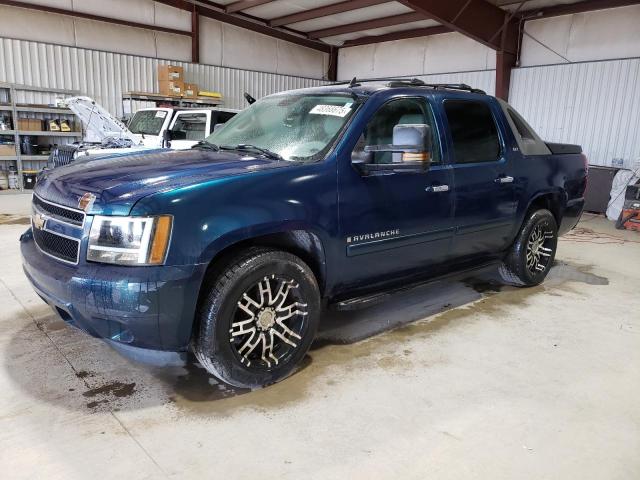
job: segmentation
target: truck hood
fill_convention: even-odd
[[[135,135],[121,122],[100,105],[90,98],[82,96],[67,98],[65,103],[69,109],[73,111],[75,115],[79,117],[82,123],[85,134],[85,141],[102,142],[109,139],[116,139],[129,141],[133,145],[137,145],[141,143],[141,139]]]
[[[292,162],[273,160],[246,154],[233,152],[217,152],[201,150],[187,150],[177,151],[165,150],[156,153],[121,155],[102,159],[89,157],[85,160],[80,160],[63,167],[44,172],[38,180],[34,191],[36,195],[46,200],[73,208],[79,208],[79,200],[87,193],[95,195],[95,199],[86,210],[92,214],[127,215],[135,203],[146,196],[156,193],[199,184],[221,178],[253,173],[265,170],[290,166]]]

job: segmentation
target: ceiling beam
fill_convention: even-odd
[[[389,2],[391,0],[348,0],[341,2],[323,6],[288,15],[272,19],[269,24],[272,26],[281,26],[327,16],[377,5]]]
[[[73,17],[119,25],[130,27],[163,32],[178,35],[191,36],[192,32],[153,25],[145,24],[95,15],[86,13],[69,10],[24,2],[11,0],[0,0],[0,5],[3,5],[40,11],[56,14],[65,15]]]
[[[423,37],[444,33],[448,33],[452,31],[450,28],[443,26],[433,26],[435,27],[430,27],[394,32],[386,34],[374,36],[367,36],[345,41],[342,47],[350,47],[398,40]]]
[[[248,9],[254,7],[269,3],[273,3],[271,2],[275,0],[243,0],[237,1],[226,5],[225,10],[228,13],[232,13]]]
[[[557,16],[581,13],[600,10],[620,7],[640,4],[640,0],[589,0],[583,2],[571,4],[563,4],[525,11],[522,15],[527,19],[546,18]]]
[[[440,23],[495,50],[503,50],[515,55],[517,47],[517,23],[509,20],[511,14],[485,0],[449,0],[445,2],[440,0],[397,0],[401,3],[416,11],[436,20]]]
[[[359,22],[307,32],[310,38],[315,39],[328,37],[372,29],[408,23],[427,19],[424,14],[415,12],[403,14]]]
[[[323,42],[307,38],[305,33],[292,32],[286,31],[268,26],[264,22],[242,14],[230,14],[223,11],[222,7],[212,2],[205,2],[197,0],[155,0],[155,1],[185,10],[191,11],[194,4],[199,15],[242,28],[286,41],[326,53],[330,53],[331,46]]]

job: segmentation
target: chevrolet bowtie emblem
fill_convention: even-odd
[[[93,204],[96,199],[95,195],[87,192],[79,199],[78,206],[82,211],[88,212],[91,208]]]
[[[46,220],[41,214],[37,213],[34,213],[32,217],[33,227],[36,229],[41,230],[45,227]]]

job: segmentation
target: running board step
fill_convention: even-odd
[[[384,302],[394,295],[403,292],[404,292],[421,286],[431,282],[423,282],[421,283],[385,291],[378,293],[347,299],[334,304],[334,309],[341,311],[351,311],[366,308]]]
[[[331,304],[332,308],[339,311],[351,311],[370,307],[376,305],[385,301],[397,294],[405,292],[430,284],[440,281],[455,278],[462,278],[467,274],[488,268],[494,268],[502,262],[493,260],[473,267],[462,269],[433,278],[386,290],[379,292],[351,298],[347,299]]]

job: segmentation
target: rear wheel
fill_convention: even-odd
[[[316,280],[310,268],[300,258],[285,252],[254,247],[236,258],[214,281],[199,309],[200,327],[194,350],[199,362],[212,374],[232,386],[252,388],[269,385],[283,379],[292,372],[308,351],[316,331],[320,312],[320,295]]]
[[[542,282],[547,275],[553,263],[556,252],[558,238],[556,221],[552,213],[544,208],[533,212],[529,215],[503,263],[499,268],[499,272],[503,280],[507,283],[518,286],[534,286]]]

